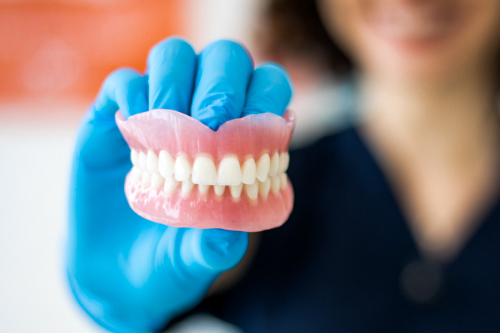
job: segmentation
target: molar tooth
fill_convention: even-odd
[[[252,200],[256,200],[258,196],[259,189],[259,185],[258,182],[254,182],[253,184],[246,184],[244,185],[245,191],[248,197]]]
[[[277,177],[270,177],[271,183],[271,191],[275,194],[277,194],[279,192],[280,188],[280,176],[275,176]]]
[[[266,181],[264,180],[268,177],[270,166],[270,158],[268,154],[263,154],[257,163],[256,168],[256,178],[260,181]]]
[[[217,174],[215,165],[213,161],[210,157],[204,156],[198,156],[195,160],[193,166],[192,175],[192,179],[193,183],[197,184],[208,185],[215,185],[217,182]]]
[[[187,178],[189,179],[183,181],[182,183],[181,190],[181,194],[182,198],[187,198],[191,192],[192,189],[194,185],[191,178]]]
[[[283,153],[281,153],[279,159],[279,174],[286,172],[288,168],[289,164],[289,160],[290,160],[288,151]]]
[[[179,155],[176,160],[175,163],[174,167],[175,175],[175,179],[178,181],[184,181],[188,180],[191,174],[192,169],[190,164],[187,158],[181,155]]]
[[[166,178],[165,177],[164,188],[164,193],[166,194],[170,194],[178,187],[179,183],[173,176],[171,176]]]
[[[142,179],[142,175],[143,171],[137,166],[135,166],[132,168],[131,175],[132,177],[136,179],[140,180]]]
[[[151,184],[152,188],[156,189],[160,188],[163,184],[165,180],[162,176],[156,173],[153,173],[151,179]]]
[[[159,161],[158,157],[152,150],[148,150],[147,157],[147,170],[151,173],[158,173],[159,171]]]
[[[132,148],[131,149],[131,161],[134,167],[139,165],[139,155],[138,151]]]
[[[224,193],[226,186],[220,185],[214,185],[214,191],[217,196],[222,196]]]
[[[279,175],[280,181],[280,187],[282,190],[286,189],[287,185],[287,174],[285,173]]]
[[[232,156],[224,157],[219,164],[217,182],[218,185],[239,185],[242,180],[242,174],[239,162],[237,158]]]
[[[240,198],[243,187],[243,183],[239,183],[241,184],[234,186],[230,186],[230,188],[231,196],[236,199]]]
[[[140,151],[139,154],[139,166],[142,170],[147,171],[147,156],[144,152]]]
[[[141,183],[143,187],[150,185],[152,176],[151,175],[149,172],[145,171],[144,171],[142,175]]]
[[[277,152],[272,156],[270,164],[269,175],[273,177],[277,175],[278,174],[280,161],[279,155]],[[261,181],[263,181],[262,179]]]
[[[255,182],[256,178],[256,171],[257,169],[255,161],[253,158],[249,158],[243,163],[242,170],[242,182],[245,184],[250,184]]]
[[[264,198],[267,198],[271,187],[271,180],[272,179],[268,178],[263,182],[259,182],[259,191],[260,195]]]
[[[175,162],[173,158],[170,153],[164,150],[161,150],[159,154],[159,173],[165,178],[169,177],[174,174],[174,170]]]

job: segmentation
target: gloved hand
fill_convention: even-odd
[[[67,258],[68,275],[71,287],[79,303],[94,320],[107,329],[117,332],[138,332],[153,331],[162,327],[173,317],[189,309],[201,301],[212,283],[220,273],[236,265],[244,255],[248,242],[248,233],[213,229],[207,230],[169,227],[149,221],[135,214],[129,207],[124,194],[124,178],[131,167],[130,152],[115,123],[114,114],[119,108],[127,118],[134,114],[157,108],[173,109],[190,115],[215,130],[226,121],[253,113],[271,112],[282,115],[291,97],[290,82],[284,70],[274,64],[266,64],[254,70],[250,57],[240,45],[229,41],[219,41],[207,46],[198,57],[189,44],[179,39],[172,38],[164,41],[153,48],[149,54],[147,74],[142,75],[130,69],[122,69],[113,73],[106,79],[94,104],[84,118],[79,131],[72,168],[69,202],[69,228]]]

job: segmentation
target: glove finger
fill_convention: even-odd
[[[199,120],[212,129],[216,130],[225,122],[229,120],[241,117],[245,101],[247,87],[253,68],[252,60],[244,48],[235,42],[224,40],[220,40],[209,45],[202,51],[198,59],[198,70],[195,83],[195,90],[191,107],[191,116]]]
[[[191,97],[193,92],[195,75],[197,64],[197,56],[190,44],[183,40],[178,38],[169,38],[156,45],[150,52],[148,59],[149,102],[149,109],[172,109],[183,113],[188,114],[191,102]]]
[[[243,110],[243,116],[268,112],[273,113],[277,115],[282,116],[292,97],[292,87],[291,80],[286,72],[282,67],[272,63],[268,63],[261,66],[254,71],[250,80],[244,109]]]
[[[115,166],[117,162],[121,163],[128,160],[128,156],[130,152],[126,143],[118,130],[114,117],[119,108],[126,117],[141,112],[147,111],[147,80],[136,71],[129,69],[121,69],[110,74],[103,84],[96,101],[87,114],[83,121],[78,135],[76,149],[77,154],[76,158],[88,168],[103,168]]]
[[[234,267],[243,257],[248,246],[248,233],[244,232],[215,229],[179,228],[169,227],[158,244],[157,253],[157,266],[163,267],[159,271],[168,271],[173,270],[185,280],[196,279],[204,279],[211,280],[218,274],[223,271]]]
[[[126,118],[132,115],[142,112],[147,111],[148,106],[147,99],[147,82],[146,78],[136,71],[131,69],[124,68],[115,71],[108,76],[104,82],[101,88],[95,103],[91,111],[97,117],[101,119],[110,117],[114,119],[116,111],[120,109]]]

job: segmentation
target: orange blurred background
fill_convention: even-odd
[[[151,46],[170,35],[181,34],[185,31],[183,16],[185,7],[182,1],[148,0],[44,0],[10,0],[0,2],[0,102],[11,102],[31,100],[56,100],[60,98],[76,100],[89,101],[95,96],[103,79],[113,70],[119,67],[126,66],[144,70],[147,53]]]

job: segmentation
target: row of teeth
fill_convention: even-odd
[[[200,194],[207,194],[211,187],[215,188],[214,193],[218,196],[222,196],[228,185],[232,198],[239,198],[244,188],[248,198],[255,200],[260,192],[265,199],[270,191],[277,194],[280,189],[286,188],[287,180],[286,172],[289,162],[289,153],[273,154],[272,158],[267,154],[263,154],[257,162],[252,158],[247,158],[241,167],[238,158],[234,156],[223,157],[217,168],[211,157],[207,155],[196,156],[192,167],[186,156],[180,155],[175,159],[164,149],[157,156],[151,149],[146,153],[132,149],[131,156],[133,167],[131,175],[136,179],[140,179],[144,187],[149,186],[155,189],[162,187],[166,194],[170,194],[181,184],[181,195],[186,198],[196,184]]]

